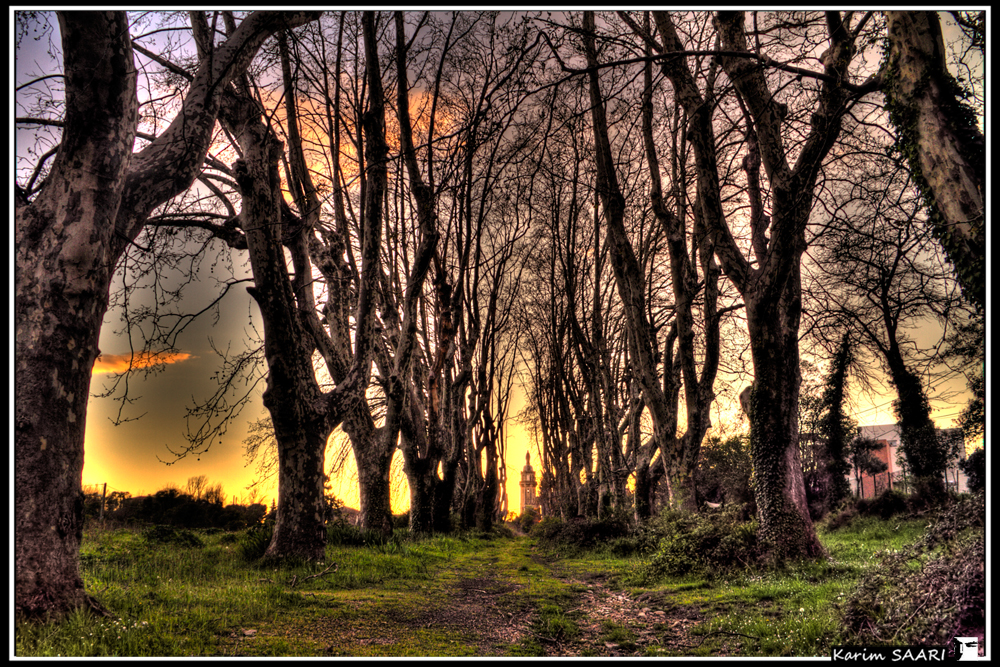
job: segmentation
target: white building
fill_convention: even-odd
[[[866,475],[861,476],[863,497],[869,498],[882,492],[887,488],[894,488],[901,484],[903,473],[899,461],[905,457],[899,448],[900,440],[897,424],[888,424],[861,427],[861,435],[883,443],[883,448],[873,454],[887,464],[887,470],[874,476]],[[968,492],[968,485],[966,475],[958,466],[958,462],[965,459],[964,447],[961,447],[958,460],[950,462],[945,475],[948,489],[958,492]],[[852,494],[858,495],[857,477],[853,468],[849,475]],[[938,433],[953,434],[961,438],[960,429],[938,429]]]

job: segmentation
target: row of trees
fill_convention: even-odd
[[[114,524],[142,524],[171,525],[188,528],[214,528],[230,530],[239,530],[258,525],[263,521],[267,512],[267,506],[252,499],[242,504],[234,502],[226,505],[221,482],[201,492],[191,487],[190,481],[184,490],[169,486],[149,495],[132,498],[129,492],[115,491],[105,497],[101,492],[92,492],[84,494],[84,516],[87,521],[100,520]]]
[[[698,493],[691,483],[708,423],[722,341],[736,352],[746,338],[719,334],[727,319],[746,327],[753,364],[754,386],[745,394],[763,535],[794,555],[818,553],[802,481],[799,410],[800,339],[834,357],[839,345],[859,352],[851,370],[869,387],[876,379],[871,369],[884,369],[896,391],[904,448],[914,473],[940,492],[945,448],[934,435],[922,377],[942,380],[941,354],[924,352],[906,332],[934,316],[947,329],[971,316],[957,286],[921,213],[927,198],[891,151],[898,138],[880,100],[869,94],[884,83],[885,72],[865,64],[887,26],[872,14],[824,15],[633,15],[583,15],[575,48],[560,59],[561,71],[582,75],[561,89],[566,117],[579,119],[589,111],[597,154],[581,159],[573,139],[565,138],[561,170],[563,222],[537,274],[552,286],[535,311],[536,324],[530,419],[536,422],[544,456],[543,491],[550,507],[565,514],[605,505],[601,498],[622,498],[614,479],[635,475],[637,518],[648,514],[647,479],[666,479],[670,494],[695,507]],[[840,391],[824,398],[824,423],[809,429],[829,439],[833,500],[844,495],[848,437],[842,423],[847,358],[841,358]],[[595,230],[579,224],[579,179],[593,183]],[[601,272],[610,260],[618,298],[602,290]],[[600,357],[606,330],[619,344],[610,364]],[[920,66],[932,70],[943,80],[943,58]],[[969,132],[969,115],[955,117],[963,137]],[[677,415],[683,409],[687,430],[679,433]],[[660,153],[666,156],[669,172],[660,170]],[[898,30],[899,16],[883,17]],[[566,121],[567,136],[579,129]],[[604,108],[615,109],[610,124]]]
[[[849,164],[861,142],[890,143],[877,90],[919,74],[910,64],[922,54],[929,68],[943,65],[942,50],[907,52],[879,70],[869,64],[879,38],[912,43],[907,23],[872,13],[626,13],[569,15],[474,13],[225,12],[135,15],[59,13],[66,112],[56,119],[37,113],[18,122],[59,128],[58,146],[16,183],[17,303],[16,484],[16,608],[30,614],[86,605],[77,563],[82,514],[78,503],[89,380],[115,269],[124,271],[116,306],[140,302],[134,291],[150,284],[152,305],[130,311],[128,334],[153,351],[171,349],[188,316],[172,306],[192,272],[171,292],[147,275],[209,255],[216,266],[247,259],[263,332],[244,354],[223,354],[219,390],[194,409],[188,456],[217,441],[261,382],[277,460],[280,499],[269,556],[322,557],[325,450],[335,429],[347,435],[357,464],[362,523],[370,530],[391,531],[389,465],[398,447],[409,483],[411,531],[445,530],[452,512],[483,529],[504,513],[504,430],[518,361],[526,361],[531,421],[543,450],[543,494],[566,516],[623,508],[648,517],[661,480],[679,503],[697,505],[696,470],[721,369],[738,370],[740,346],[749,347],[755,381],[748,400],[756,503],[764,539],[782,558],[820,553],[806,502],[799,448],[800,339],[808,248],[853,231],[865,185]],[[892,376],[913,444],[926,425],[920,381],[904,354],[900,374]],[[924,239],[917,199],[875,204],[870,220]],[[864,332],[838,305],[818,306],[811,331]],[[976,273],[976,220],[962,242],[946,248],[963,281]],[[178,29],[182,20],[192,45],[150,48],[152,35]],[[952,149],[978,174],[975,140]],[[925,203],[938,180],[929,164],[919,185]],[[942,109],[916,93],[923,118]],[[975,289],[963,282],[964,296],[982,308]],[[883,355],[890,372],[896,360],[891,342]],[[877,251],[886,246],[882,232],[869,234]],[[223,280],[220,296],[246,278]],[[975,139],[975,128],[962,127],[958,139]],[[920,137],[928,120],[907,124]],[[943,317],[957,309],[933,301]],[[896,257],[916,257],[908,245]]]

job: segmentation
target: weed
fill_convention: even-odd
[[[200,547],[204,546],[204,541],[191,531],[186,529],[165,525],[154,525],[144,530],[142,534],[145,540],[151,543],[160,544],[168,544],[186,547]]]
[[[580,633],[579,627],[573,620],[567,617],[563,609],[558,604],[546,603],[539,608],[538,617],[536,621],[536,632],[549,640],[557,641],[576,638]]]
[[[937,514],[921,539],[901,550],[888,550],[878,554],[878,566],[862,579],[847,601],[840,626],[850,643],[946,644],[955,636],[972,636],[983,631],[985,624],[985,537],[984,532],[985,494],[979,493],[961,499]]]
[[[242,534],[238,541],[237,551],[244,561],[251,562],[258,561],[262,559],[270,543],[273,536],[273,523],[267,522],[247,529]]]
[[[660,536],[658,546],[652,557],[637,574],[637,581],[654,581],[658,578],[691,574],[702,574],[716,576],[735,569],[749,569],[754,567],[760,556],[757,540],[757,521],[741,522],[734,512],[699,514],[666,509],[648,529],[651,534]]]

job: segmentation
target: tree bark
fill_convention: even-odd
[[[900,135],[900,146],[927,204],[936,235],[954,266],[965,296],[979,308],[985,308],[985,138],[979,130],[974,112],[959,100],[958,85],[947,71],[944,44],[937,12],[891,11],[887,13],[889,49],[884,89],[891,119]]]
[[[263,123],[252,99],[242,99],[239,103],[243,109],[238,138],[245,157],[233,167],[243,202],[241,218],[246,235],[255,286],[249,290],[260,308],[263,323],[265,355],[268,366],[268,379],[263,401],[271,416],[278,449],[279,471],[278,515],[273,536],[264,556],[278,558],[294,556],[309,560],[322,560],[326,542],[324,522],[323,466],[326,441],[330,431],[320,389],[316,382],[312,365],[312,338],[298,320],[295,299],[287,272],[281,239],[283,234],[280,181],[277,168],[283,146]]]
[[[77,561],[83,523],[82,471],[84,460],[84,439],[92,365],[98,355],[99,330],[107,307],[114,261],[111,251],[112,235],[130,161],[137,120],[136,75],[125,12],[68,12],[58,14],[65,61],[67,110],[60,149],[44,187],[33,203],[19,202],[15,212],[16,253],[15,314],[16,318],[15,449],[15,611],[29,615],[60,614],[88,603]]]
[[[390,469],[394,448],[387,448],[380,429],[376,429],[368,414],[345,419],[344,428],[351,438],[358,474],[360,505],[359,509],[362,527],[385,537],[391,536],[393,530],[391,506],[390,479]]]

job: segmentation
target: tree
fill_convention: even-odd
[[[962,471],[966,474],[968,489],[971,492],[975,492],[985,489],[986,483],[986,460],[984,448],[977,448],[974,452],[967,457],[961,464]]]
[[[883,448],[883,444],[877,440],[856,435],[844,450],[855,476],[857,493],[859,497],[864,497],[864,492],[862,481],[864,475],[874,476],[887,470],[887,463],[873,454]]]
[[[985,309],[986,268],[985,263],[985,137],[980,131],[974,110],[963,101],[967,95],[947,70],[944,44],[937,12],[891,11],[887,13],[888,50],[883,75],[883,89],[891,120],[898,132],[900,149],[923,196],[935,234],[954,266],[965,297],[979,309]],[[985,32],[982,36],[981,48],[985,48]]]
[[[675,436],[677,417],[676,394],[664,388],[657,371],[657,332],[649,321],[641,281],[642,273],[624,226],[626,202],[619,186],[610,143],[604,102],[600,90],[593,12],[585,12],[583,20],[584,46],[587,58],[591,110],[596,154],[596,187],[608,231],[611,262],[626,317],[632,365],[654,424],[654,447],[643,451],[637,473],[636,518],[646,518],[649,514],[647,477],[648,463],[657,449],[670,464],[670,476],[679,475],[684,493],[683,504],[692,510],[698,506],[694,472],[697,466],[699,448],[710,423],[708,411],[714,397],[713,386],[719,359],[719,315],[717,308],[719,271],[713,257],[714,250],[699,214],[703,205],[700,197],[693,207],[695,235],[691,251],[687,246],[685,222],[665,206],[661,190],[659,165],[652,133],[651,67],[646,67],[643,100],[643,135],[651,186],[650,198],[656,219],[665,232],[669,251],[676,318],[670,335],[678,340],[678,360],[674,360],[671,344],[664,359],[667,385],[673,380],[673,367],[676,362],[684,383],[687,412],[687,428],[682,439]],[[700,257],[703,277],[706,341],[702,371],[699,378],[695,365],[693,307],[698,277],[691,255]]]
[[[962,313],[954,281],[931,237],[931,227],[919,219],[920,208],[910,175],[896,167],[862,136],[857,143],[865,162],[855,165],[855,173],[868,175],[840,199],[821,235],[814,241],[817,278],[811,289],[816,308],[811,336],[829,346],[832,335],[850,335],[858,339],[857,354],[876,357],[897,393],[894,407],[899,423],[903,450],[915,477],[933,479],[934,496],[943,492],[944,452],[931,418],[924,377],[943,379],[954,372],[949,367],[941,371],[938,351],[919,347],[910,331],[926,332],[932,318],[946,325]]]
[[[849,422],[844,409],[847,386],[847,372],[852,363],[851,342],[848,334],[844,334],[826,379],[822,400],[824,412],[820,422],[820,431],[825,437],[825,449],[827,457],[826,472],[830,483],[828,496],[825,504],[827,509],[835,506],[850,493],[846,475],[849,471],[846,454]]]
[[[154,208],[187,188],[195,177],[207,152],[223,88],[232,76],[244,69],[266,38],[282,27],[299,25],[318,16],[315,12],[258,12],[249,15],[211,61],[201,62],[178,115],[167,129],[136,154],[131,151],[137,132],[136,72],[128,20],[124,12],[63,12],[58,15],[63,48],[66,114],[61,122],[62,139],[48,176],[35,191],[15,185],[15,268],[16,368],[19,378],[15,399],[15,611],[29,615],[60,614],[94,603],[84,592],[78,569],[78,553],[82,530],[82,475],[84,434],[91,368],[98,354],[99,331],[108,303],[112,272],[125,247],[134,240]]]
[[[829,47],[822,60],[823,71],[809,74],[819,82],[816,91],[806,99],[776,96],[760,55],[761,47],[750,50],[744,12],[719,12],[714,21],[721,48],[718,58],[744,108],[747,153],[744,164],[750,209],[750,236],[756,266],[744,256],[723,210],[711,104],[701,92],[683,54],[685,50],[669,13],[654,12],[660,41],[650,45],[665,56],[660,66],[690,120],[689,137],[694,150],[706,224],[723,270],[743,296],[746,306],[755,378],[750,397],[751,446],[755,472],[755,493],[763,538],[776,558],[814,556],[822,552],[807,508],[798,447],[797,409],[800,378],[798,340],[801,305],[800,261],[806,246],[805,232],[822,163],[838,137],[844,113],[867,86],[851,84],[850,66],[859,50],[858,38],[871,15],[867,14],[853,25],[837,11],[824,14]],[[794,122],[804,138],[790,151],[792,137],[784,129]],[[765,200],[759,171],[761,164],[769,183],[769,199]],[[798,106],[798,115],[790,113],[790,102]],[[764,201],[770,201],[770,215],[765,214]],[[755,31],[755,44],[760,44],[760,33]],[[799,82],[806,71],[797,69]],[[788,163],[790,154],[796,157],[794,165]]]
[[[199,475],[188,478],[185,487],[185,492],[196,500],[200,499],[205,496],[208,488],[208,477],[205,475]]]

